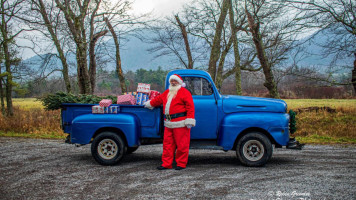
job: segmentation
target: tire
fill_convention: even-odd
[[[238,141],[236,149],[237,158],[243,165],[251,167],[257,167],[265,165],[267,162],[272,156],[273,148],[271,142],[264,134],[257,132],[252,132],[245,135]]]
[[[125,153],[125,150],[126,146],[123,140],[118,134],[111,132],[103,132],[94,138],[94,139],[91,146],[91,151],[92,155],[94,158],[99,164],[108,166],[109,165],[114,165],[119,163],[122,159]]]
[[[127,149],[126,154],[130,154],[134,152],[139,148],[137,147],[127,147]]]

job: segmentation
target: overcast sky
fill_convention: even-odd
[[[183,6],[183,5],[192,0],[134,0],[134,2],[132,6],[132,12],[136,14],[142,14],[150,12],[156,17],[161,17],[166,16],[179,11]],[[35,55],[30,49],[22,49],[20,52],[20,57],[22,57],[22,59],[27,59]],[[18,39],[17,37],[17,43],[21,46],[32,46],[30,42],[19,37]]]
[[[177,11],[182,8],[183,5],[192,0],[135,0],[134,4],[133,5],[133,9],[135,13],[145,13],[149,12],[153,10],[154,14],[165,16]]]

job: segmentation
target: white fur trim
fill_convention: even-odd
[[[182,78],[181,80],[178,76],[174,75],[171,75],[169,79],[169,83],[172,79],[178,81],[179,84],[181,85],[183,83]]]
[[[187,126],[185,124],[185,120],[177,121],[176,122],[168,121],[165,120],[164,122],[164,126],[168,128],[179,128]]]
[[[173,96],[170,96],[167,101],[167,102],[165,106],[165,112],[163,113],[168,114],[169,114],[170,107],[171,101],[172,103]]]
[[[182,86],[183,87],[184,87],[185,89],[186,85],[183,81]]]
[[[172,100],[172,99],[175,97],[171,95],[170,97],[168,92],[167,97],[167,102],[166,102],[164,114],[169,114],[170,107]],[[178,86],[175,87],[178,87],[177,92],[178,94],[178,92],[181,87],[179,84]],[[169,86],[170,89],[172,86]]]
[[[150,104],[150,101],[148,101],[144,103],[145,107],[146,108],[151,109],[151,110],[155,108]]]
[[[192,125],[194,127],[196,124],[196,120],[192,118],[186,118],[185,121],[185,125]]]

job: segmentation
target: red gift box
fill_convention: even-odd
[[[137,92],[146,93],[148,94],[150,91],[150,84],[140,83],[138,83]]]
[[[130,105],[135,105],[136,101],[134,97],[135,96],[133,96],[130,94],[125,94],[127,95],[123,95],[117,96],[117,104]]]
[[[160,95],[161,93],[157,91],[153,90],[151,90],[150,93],[149,100],[151,100]]]
[[[112,104],[112,100],[110,99],[103,99],[99,102],[99,106],[104,107],[108,107]]]

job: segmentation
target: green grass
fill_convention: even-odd
[[[36,98],[14,98],[13,101],[13,105],[19,107],[19,108],[27,110],[35,108],[39,108],[43,109],[44,108],[41,102],[36,100]]]
[[[311,144],[356,144],[356,138],[338,137],[322,136],[314,134],[306,137],[298,136],[296,138],[300,143]]]
[[[356,108],[356,99],[284,99],[288,105],[288,108],[293,109],[301,108],[306,107],[315,107],[313,106],[320,107],[328,107],[336,109],[337,108]]]
[[[59,135],[55,132],[49,133],[36,134],[26,133],[8,132],[0,132],[0,137],[15,137],[28,138],[45,139],[65,139],[66,137],[67,136]]]
[[[316,111],[298,113],[296,117],[297,121],[297,132],[291,137],[296,137],[301,143],[314,144],[356,144],[356,99],[286,99],[289,109],[297,110],[298,108],[313,107],[329,107],[335,109],[336,113],[329,113],[324,111],[314,112]],[[12,100],[15,108],[18,120],[2,118],[0,114],[0,118],[0,136],[38,138],[61,139],[65,138],[66,136],[60,128],[59,117],[59,111],[50,112],[44,110],[42,104],[34,98],[16,98]]]

